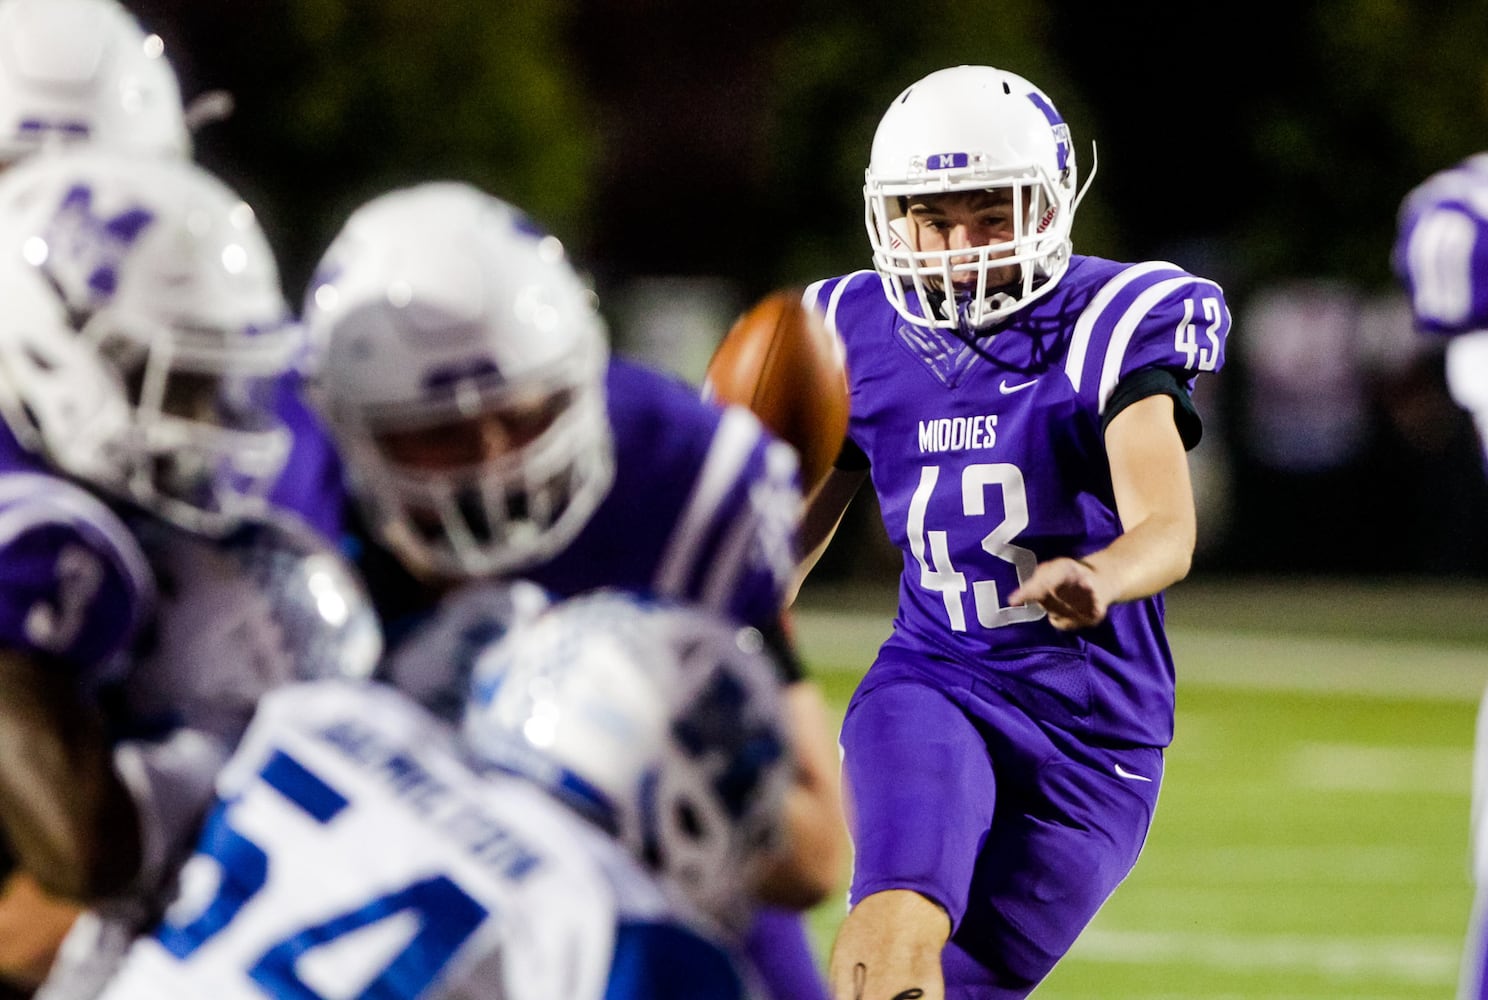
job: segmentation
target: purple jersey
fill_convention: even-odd
[[[995,334],[968,344],[952,334],[909,327],[887,301],[876,273],[860,272],[815,283],[805,297],[819,306],[844,345],[851,392],[850,439],[868,458],[887,533],[905,556],[891,647],[949,659],[992,674],[1014,670],[1019,680],[1071,705],[1094,736],[1155,747],[1171,740],[1175,672],[1164,633],[1162,595],[1114,606],[1103,624],[1077,633],[1058,632],[1036,606],[1008,605],[1005,598],[1043,561],[1059,556],[1079,557],[1104,547],[1121,533],[1103,441],[1103,418],[1119,384],[1138,371],[1166,368],[1190,389],[1195,374],[1220,369],[1231,318],[1219,286],[1162,261],[1129,265],[1077,254],[1054,291],[1019,312]]]
[[[616,475],[611,489],[581,533],[558,556],[521,574],[562,597],[607,586],[686,600],[761,627],[777,620],[796,561],[795,535],[800,501],[797,458],[791,448],[770,436],[754,416],[738,406],[722,409],[699,400],[695,390],[675,378],[618,358],[610,362],[606,383],[607,403],[616,452]]]
[[[330,540],[298,537],[304,524],[320,535],[337,530],[325,511],[341,507],[338,470],[320,427],[284,413],[296,435],[291,470],[301,473],[282,496],[283,527],[250,529],[225,540],[198,538],[128,504],[105,501],[71,480],[54,473],[44,459],[25,449],[0,421],[0,646],[40,654],[74,666],[86,688],[117,678],[152,651],[166,623],[199,616],[205,606],[194,606],[189,614],[171,609],[217,594],[217,583],[204,586],[218,569],[207,553],[221,552],[220,562],[238,558],[245,583],[251,577],[249,552],[297,552],[301,561]],[[198,617],[180,626],[202,635],[215,634],[213,626],[243,616],[248,605],[240,601],[211,622]],[[189,570],[178,565],[186,552],[203,553]],[[257,655],[242,635],[235,640],[245,659]],[[161,571],[171,567],[162,592]]]
[[[292,434],[292,444],[284,467],[267,500],[276,510],[292,512],[324,538],[333,541],[339,540],[344,527],[345,494],[340,463],[331,438],[318,417],[303,400],[300,376],[291,373],[279,381],[276,413]]]
[[[123,655],[153,608],[154,578],[145,557],[131,532],[111,509],[88,492],[49,471],[43,463],[19,445],[7,427],[0,422],[0,647],[36,654],[70,665],[84,684],[96,683],[120,669]]]
[[[1475,155],[1454,167],[1434,174],[1415,188],[1401,203],[1397,238],[1392,255],[1392,267],[1409,294],[1418,327],[1428,333],[1450,335],[1488,328],[1488,251],[1488,153]]]

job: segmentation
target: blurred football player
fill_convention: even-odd
[[[1392,254],[1392,268],[1408,294],[1416,326],[1424,335],[1450,338],[1446,345],[1446,380],[1453,399],[1472,416],[1488,457],[1488,153],[1480,153],[1426,178],[1404,198],[1399,210],[1397,232]],[[1472,874],[1477,889],[1459,981],[1460,1000],[1488,999],[1488,819],[1488,695],[1486,691],[1478,712],[1471,811]]]
[[[474,688],[460,727],[451,726],[390,686],[330,679],[269,693],[217,785],[217,800],[159,924],[133,944],[103,998],[216,998],[392,996],[427,999],[486,996],[515,1000],[653,1000],[664,996],[729,1000],[754,994],[716,915],[748,912],[747,880],[779,835],[790,764],[779,684],[756,632],[703,612],[607,592],[563,602],[475,651]],[[483,590],[466,610],[488,636],[506,632],[508,598]],[[441,660],[447,650],[412,639],[407,654]]]
[[[592,295],[571,267],[562,246],[513,207],[464,184],[433,182],[384,194],[355,211],[325,253],[308,293],[304,316],[316,355],[322,404],[372,541],[362,562],[392,643],[422,618],[440,594],[467,581],[520,575],[561,598],[605,587],[686,600],[759,628],[784,655],[797,758],[788,844],[769,883],[768,900],[792,910],[814,905],[836,883],[845,848],[830,733],[821,696],[789,652],[780,614],[793,571],[800,499],[795,455],[742,409],[707,405],[683,382],[611,355]],[[798,914],[765,913],[755,929],[773,955],[761,963],[789,997],[820,995],[821,985]],[[452,632],[451,677],[397,680],[447,709],[463,696],[458,631]],[[401,669],[395,648],[389,670]]]
[[[0,169],[34,154],[86,146],[135,155],[183,159],[192,155],[190,123],[224,115],[225,95],[212,91],[184,109],[178,80],[159,36],[146,32],[132,13],[115,0],[0,0]],[[298,373],[286,370],[274,390],[274,405],[282,419],[296,430],[286,473],[274,485],[276,505],[298,513],[327,538],[337,538],[341,529],[340,468],[334,452],[300,397]]]
[[[801,547],[819,554],[856,491],[871,476],[887,534],[904,553],[894,630],[850,701],[840,741],[855,853],[848,914],[834,945],[828,977],[837,998],[1025,997],[1042,980],[1134,864],[1149,827],[1174,722],[1174,667],[1163,629],[1163,589],[1187,574],[1195,542],[1195,515],[1185,455],[1201,434],[1189,390],[1196,374],[1220,369],[1231,319],[1220,287],[1167,262],[1123,263],[1072,254],[1070,229],[1081,192],[1070,130],[1047,95],[1021,77],[990,66],[960,66],[934,72],[901,92],[879,122],[865,176],[866,224],[875,268],[817,282],[805,292],[843,342],[852,398],[848,440],[834,468],[808,501]]]
[[[381,645],[375,621],[350,568],[310,526],[313,510],[274,507],[275,483],[290,470],[297,431],[279,418],[275,395],[302,348],[302,336],[280,289],[275,260],[250,207],[215,177],[184,159],[134,155],[84,147],[27,158],[0,177],[0,567],[0,670],[7,693],[0,725],[39,741],[0,763],[0,821],[20,873],[56,895],[90,900],[161,860],[170,847],[134,837],[133,802],[169,809],[202,795],[263,690],[299,675],[307,656],[326,654],[328,643],[369,671]],[[0,975],[34,979],[34,957],[25,970],[0,962]],[[130,794],[109,779],[112,755]]]
[[[159,37],[145,32],[133,16],[115,0],[0,0],[0,164],[11,164],[35,152],[85,143],[142,155],[189,156],[192,149],[178,82]]]
[[[148,35],[123,7],[111,0],[0,0],[0,170],[35,152],[87,142],[149,155],[187,156],[191,146],[175,74],[166,57],[159,37]],[[7,974],[31,982],[48,964],[58,929],[69,924],[75,907],[64,901],[50,899],[26,872],[12,872],[0,892],[0,991]],[[39,695],[27,680],[17,688],[13,677],[0,677],[19,723],[8,725],[6,736],[40,755],[68,761],[79,791],[92,787],[84,775],[104,768],[101,737],[77,731],[58,732],[60,701],[66,691]],[[54,877],[65,868],[82,877],[89,869],[74,852],[69,864],[45,863]],[[76,830],[69,833],[54,824],[48,835],[54,851],[63,843],[80,844]],[[38,816],[50,794],[32,792],[28,810]],[[71,799],[81,804],[95,800],[86,792]],[[20,707],[40,696],[43,704]],[[78,811],[69,822],[76,824],[84,813]],[[16,794],[9,786],[1,794]]]

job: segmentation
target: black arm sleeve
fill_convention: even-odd
[[[1202,422],[1182,378],[1174,370],[1165,368],[1144,368],[1128,375],[1117,384],[1108,400],[1102,419],[1102,433],[1106,430],[1113,418],[1128,406],[1152,395],[1168,395],[1173,399],[1175,422],[1185,449],[1191,451],[1202,440]]]
[[[844,438],[844,442],[834,463],[834,467],[846,471],[861,471],[866,470],[870,467],[870,463],[866,455],[858,445],[850,438]]]
[[[777,665],[779,677],[783,684],[788,685],[805,679],[806,674],[804,664],[785,626],[783,619],[779,618],[761,630],[765,645]]]

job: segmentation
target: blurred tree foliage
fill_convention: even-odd
[[[867,265],[859,192],[873,129],[887,103],[908,83],[938,67],[976,61],[1019,71],[1051,93],[1071,124],[1085,173],[1098,146],[1099,172],[1075,229],[1081,250],[1118,257],[1170,256],[1238,287],[1293,274],[1338,276],[1370,284],[1388,283],[1386,255],[1399,197],[1423,175],[1488,144],[1488,17],[1481,0],[1337,0],[1092,4],[1070,0],[857,0],[759,0],[746,6],[673,0],[500,1],[260,0],[252,4],[171,0],[135,0],[134,10],[168,39],[188,96],[220,86],[235,93],[237,114],[200,134],[201,157],[254,200],[285,259],[286,283],[298,291],[318,250],[354,204],[388,187],[440,176],[467,179],[522,204],[611,280],[649,273],[729,274],[750,294],[766,287]]]
[[[262,0],[247,4],[182,0],[127,0],[145,23],[162,33],[180,70],[185,97],[221,88],[233,94],[237,109],[229,120],[206,127],[198,136],[199,157],[254,202],[283,259],[286,286],[293,298],[302,289],[320,251],[354,206],[389,188],[435,179],[464,179],[511,199],[558,231],[579,228],[595,181],[597,138],[565,39],[572,11],[549,0],[503,0],[498,4],[393,0]]]

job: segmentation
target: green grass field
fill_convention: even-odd
[[[1039,1000],[1424,1000],[1452,998],[1471,897],[1467,863],[1472,733],[1478,698],[1488,678],[1488,587],[1442,583],[1344,583],[1292,579],[1264,585],[1246,582],[1185,582],[1169,592],[1169,621],[1179,676],[1177,729],[1154,827],[1138,865],[1035,997]],[[797,605],[799,636],[805,656],[839,712],[889,626],[893,594],[808,586]],[[835,901],[812,913],[812,930],[823,953],[844,907]]]

